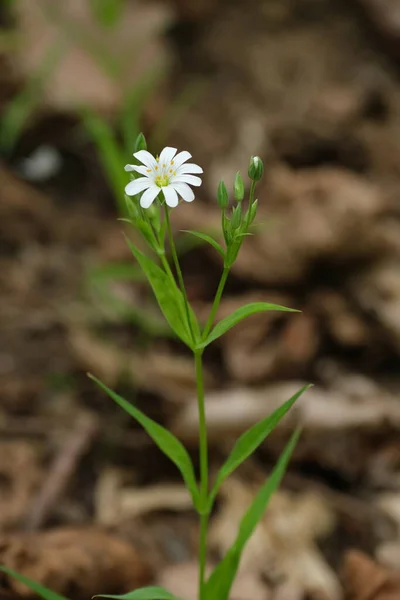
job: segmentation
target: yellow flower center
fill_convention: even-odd
[[[162,187],[167,186],[169,183],[169,177],[168,177],[165,175],[161,176],[159,175],[155,178],[155,182],[157,186]]]

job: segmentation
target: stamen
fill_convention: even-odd
[[[150,173],[151,171],[151,169],[147,169],[146,172]]]

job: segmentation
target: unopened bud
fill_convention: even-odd
[[[221,180],[218,187],[217,196],[217,200],[218,204],[221,209],[225,209],[227,208],[229,203],[229,199],[227,189],[224,182]]]
[[[258,181],[262,178],[264,171],[264,166],[262,161],[260,157],[256,156],[252,156],[254,157],[251,157],[249,166],[248,171],[248,177],[254,181]]]
[[[135,146],[134,151],[135,153],[141,150],[147,150],[147,143],[144,135],[142,134],[144,133],[139,133],[137,137],[135,142]]]
[[[241,172],[237,172],[235,177],[234,184],[234,197],[237,202],[241,202],[243,200],[244,196],[244,185],[242,177],[240,173]]]

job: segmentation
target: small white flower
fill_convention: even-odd
[[[133,196],[143,192],[139,203],[144,209],[149,207],[162,190],[166,204],[170,207],[176,207],[179,201],[178,193],[186,203],[193,201],[195,196],[190,186],[200,186],[202,182],[200,178],[194,175],[204,172],[201,167],[192,163],[187,164],[186,161],[191,158],[191,154],[185,150],[177,154],[177,149],[170,147],[165,147],[157,158],[146,150],[135,152],[133,156],[145,166],[125,165],[125,171],[135,171],[144,176],[133,180],[125,188],[126,195]]]

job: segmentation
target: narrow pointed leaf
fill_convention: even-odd
[[[190,492],[192,497],[194,506],[197,508],[198,504],[198,488],[196,482],[193,465],[187,450],[177,438],[165,428],[148,417],[137,408],[122,397],[110,389],[102,382],[91,374],[87,375],[113,399],[116,403],[139,423],[160,449],[177,467],[181,473],[186,485]]]
[[[271,311],[300,312],[300,311],[271,303],[259,302],[254,302],[243,306],[236,310],[230,315],[219,322],[213,329],[205,341],[199,345],[199,349],[205,347],[220,337],[239,322],[245,318],[251,315],[262,312]]]
[[[6,574],[16,579],[27,586],[31,590],[39,596],[45,600],[68,600],[67,598],[51,590],[31,579],[17,572],[10,568],[0,565],[0,570]]]
[[[211,509],[212,505],[220,487],[229,475],[252,454],[275,428],[300,396],[313,385],[309,384],[304,386],[288,400],[274,411],[267,417],[250,428],[239,437],[226,461],[218,473],[217,478],[209,497],[209,508]]]
[[[183,295],[172,278],[167,275],[155,262],[140,251],[127,238],[127,242],[131,251],[143,270],[151,286],[160,308],[165,318],[178,337],[188,346],[193,350],[193,344],[187,321]],[[194,333],[197,338],[200,336],[199,325],[193,310],[189,306],[189,312]]]
[[[206,584],[206,588],[205,597],[209,600],[227,600],[237,571],[240,563],[241,556],[247,542],[253,533],[258,523],[263,516],[269,501],[272,495],[278,487],[282,479],[295,446],[300,435],[300,431],[296,430],[290,439],[279,459],[272,473],[260,490],[251,504],[241,521],[236,539],[232,546],[228,551],[225,556],[212,572]]]
[[[182,230],[183,232],[188,233],[204,241],[209,244],[224,258],[225,254],[224,250],[220,244],[217,241],[207,234],[200,232],[189,230]]]
[[[150,586],[148,587],[140,588],[122,595],[106,595],[100,594],[93,597],[95,598],[110,598],[118,600],[181,600],[165,589],[161,587],[157,586]]]

